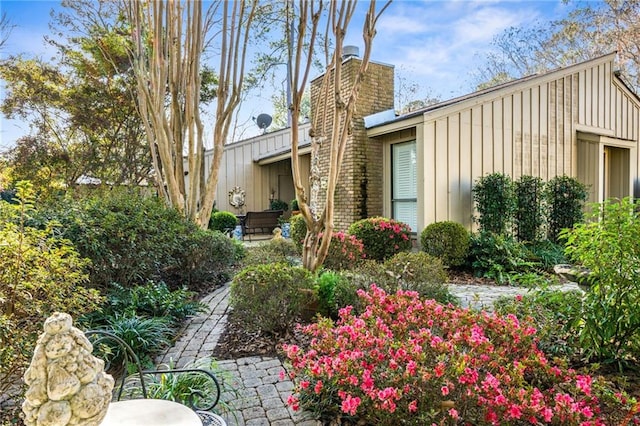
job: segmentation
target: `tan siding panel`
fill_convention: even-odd
[[[459,175],[460,183],[461,210],[460,214],[462,215],[458,220],[467,227],[471,227],[471,216],[473,207],[472,194],[472,187],[474,176],[472,173],[472,152],[471,129],[471,110],[464,110],[460,112],[460,173]]]
[[[540,176],[540,164],[541,160],[540,155],[541,150],[540,147],[540,115],[539,94],[540,86],[534,86],[531,91],[531,166],[529,174],[533,176]]]
[[[494,171],[504,172],[505,168],[504,161],[505,160],[504,153],[503,130],[503,121],[502,98],[492,102],[492,133],[493,157]]]
[[[449,117],[448,126],[448,191],[447,195],[448,201],[448,210],[446,220],[451,220],[460,221],[460,213],[462,206],[460,195],[460,164],[461,160],[460,155],[460,114],[454,114]]]
[[[435,135],[435,216],[435,221],[440,221],[445,220],[448,216],[448,182],[449,178],[448,163],[448,147],[451,142],[448,138],[448,127],[447,118],[436,120]]]
[[[472,176],[476,177],[484,175],[483,166],[483,161],[482,156],[483,152],[482,141],[482,106],[476,106],[471,109],[471,146],[472,150],[471,154],[472,170]]]
[[[539,96],[540,96],[538,104],[539,108],[539,130],[540,152],[540,174],[538,176],[547,181],[549,175],[550,159],[549,141],[548,134],[549,136],[548,119],[548,86],[548,82],[540,86]]]
[[[435,198],[436,190],[436,165],[435,161],[436,127],[435,122],[429,122],[424,124],[424,207],[424,224],[435,222],[436,214]]]
[[[532,124],[531,105],[531,89],[527,89],[522,91],[522,123],[523,135],[522,140],[523,164],[520,176],[525,175],[532,175],[532,158],[533,154],[532,141],[532,135],[531,128]]]
[[[492,107],[491,103],[484,103],[481,108],[482,129],[481,133],[482,155],[482,166],[483,174],[491,173],[495,171],[494,167],[493,156],[494,147],[493,144],[493,136]]]
[[[522,99],[521,92],[518,92],[513,95],[513,131],[514,137],[513,141],[514,151],[514,159],[513,178],[516,179],[522,175],[523,165],[523,146],[522,113]]]
[[[503,98],[503,102],[502,106],[503,110],[503,132],[504,172],[512,176],[514,167],[514,158],[513,154],[514,150],[513,145],[513,99],[510,95]]]
[[[597,119],[597,126],[600,127],[605,128],[605,114],[606,110],[605,105],[605,85],[606,87],[605,77],[606,73],[605,64],[601,64],[596,68],[598,72],[598,98],[597,109],[595,112]]]

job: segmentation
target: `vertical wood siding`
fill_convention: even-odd
[[[269,194],[273,188],[278,197],[278,175],[291,174],[290,159],[262,166],[258,165],[256,161],[263,158],[285,152],[290,148],[290,131],[287,129],[266,134],[243,141],[226,145],[219,173],[219,177],[216,192],[216,207],[220,210],[237,211],[228,203],[228,192],[237,185],[246,191],[245,211],[265,210],[269,208]],[[208,151],[205,155],[205,163],[208,170],[212,160],[212,152]],[[300,135],[308,139],[308,125],[301,126]],[[300,143],[307,143],[306,139]],[[287,202],[291,200],[283,200]]]
[[[515,180],[525,174],[540,177],[545,181],[562,174],[578,177],[578,161],[595,161],[593,149],[578,151],[577,127],[617,138],[637,141],[640,116],[637,98],[613,79],[611,61],[587,63],[584,69],[573,68],[564,73],[558,72],[496,91],[494,96],[486,95],[465,100],[451,106],[425,114],[423,159],[424,171],[424,208],[421,223],[425,225],[436,221],[453,220],[471,228],[473,213],[472,185],[479,177],[496,172],[508,174]]]

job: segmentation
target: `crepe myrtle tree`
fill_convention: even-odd
[[[304,241],[302,259],[304,267],[315,272],[322,264],[327,255],[334,228],[334,197],[360,86],[368,67],[378,19],[392,1],[385,1],[380,8],[375,0],[369,2],[362,27],[364,54],[352,88],[346,93],[341,93],[340,86],[342,67],[343,46],[348,31],[351,27],[357,3],[352,1],[291,0],[287,4],[288,68],[290,79],[291,101],[289,108],[291,112],[291,150],[293,179],[299,207],[307,227],[307,233]],[[324,45],[325,71],[321,85],[320,106],[314,113],[310,134],[311,138],[312,166],[310,182],[320,182],[319,170],[313,167],[320,144],[329,145],[328,175],[322,177],[327,186],[311,185],[310,193],[306,192],[302,177],[298,151],[300,136],[299,120],[304,100],[304,92],[318,45]],[[324,206],[317,203],[319,191],[324,191]],[[331,123],[331,128],[326,132],[322,123]]]
[[[152,157],[158,191],[174,207],[203,228],[207,228],[213,207],[224,145],[240,101],[244,81],[247,47],[258,5],[258,0],[214,1],[205,14],[201,1],[171,0],[126,0],[133,37],[133,62],[137,83],[138,103]],[[204,173],[204,127],[200,114],[202,82],[202,59],[205,45],[210,42],[217,47],[217,87],[215,93],[215,122],[213,126],[213,158],[209,167],[208,174]],[[189,183],[187,186],[183,159],[184,154],[187,158]],[[210,30],[216,28],[211,40],[207,39]]]

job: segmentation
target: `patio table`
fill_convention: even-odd
[[[107,414],[100,426],[138,426],[143,425],[166,426],[202,426],[203,424],[199,416],[193,410],[186,406],[172,401],[155,399],[135,399],[114,402],[110,403]]]

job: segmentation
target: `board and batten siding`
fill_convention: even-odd
[[[508,174],[515,180],[524,175],[536,176],[546,180],[562,174],[578,177],[578,131],[638,142],[639,113],[638,100],[613,74],[613,55],[603,58],[536,77],[475,97],[471,96],[457,103],[425,113],[424,118],[422,146],[422,174],[424,178],[421,227],[437,221],[452,220],[472,228],[474,211],[472,185],[479,177],[496,172]],[[636,148],[633,175],[636,180],[639,160]]]
[[[249,139],[229,144],[224,147],[224,153],[221,164],[216,192],[216,209],[236,212],[236,209],[229,204],[228,193],[237,185],[246,192],[245,211],[257,211],[269,209],[269,195],[272,190],[278,191],[278,175],[291,175],[290,159],[280,161],[265,165],[258,165],[257,161],[290,151],[291,141],[290,128],[268,133]],[[213,157],[212,151],[206,151],[205,156],[205,166],[208,171]],[[309,124],[303,124],[300,129],[301,138],[308,138],[308,132]],[[307,139],[302,139],[300,143],[306,143]],[[303,162],[303,169],[308,161]],[[275,197],[279,196],[276,191]],[[285,199],[287,203],[291,200]]]

